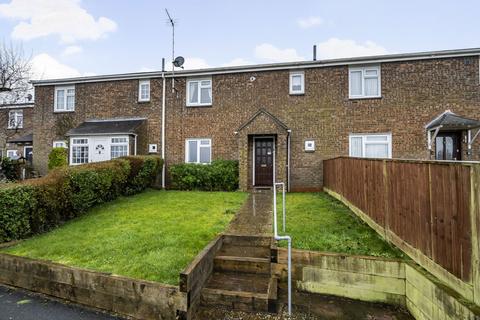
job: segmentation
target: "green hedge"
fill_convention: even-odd
[[[238,189],[239,179],[238,161],[230,160],[216,160],[209,164],[181,164],[171,166],[169,171],[171,179],[171,184],[174,189],[185,190],[224,191],[234,191]]]
[[[25,238],[33,234],[44,232],[70,219],[80,215],[90,208],[98,204],[112,200],[123,194],[128,195],[140,192],[151,185],[155,179],[162,164],[161,158],[153,156],[137,156],[121,158],[104,162],[88,164],[74,167],[64,167],[53,170],[46,176],[38,179],[28,180],[22,183],[5,184],[0,187],[0,243],[2,242]]]
[[[57,148],[53,148],[49,155],[48,160],[48,169],[51,170],[60,167],[64,167],[68,165],[68,148],[58,147]]]

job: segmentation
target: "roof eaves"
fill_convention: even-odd
[[[255,72],[275,70],[281,70],[322,67],[343,65],[370,64],[388,62],[416,60],[433,59],[480,55],[480,48],[471,48],[469,49],[446,50],[436,51],[411,53],[395,54],[346,58],[320,60],[314,61],[308,61],[281,63],[240,66],[212,68],[194,70],[176,71],[174,74],[170,71],[137,72],[137,73],[112,74],[108,75],[59,79],[41,80],[32,80],[31,83],[35,86],[97,82],[117,80],[116,81],[124,80],[157,78],[163,76],[168,77],[180,77],[210,75],[226,73],[234,73]]]

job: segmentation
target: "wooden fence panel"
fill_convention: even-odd
[[[472,269],[471,208],[471,165],[459,163],[442,163],[430,161],[382,160],[374,159],[363,159],[342,157],[324,161],[325,187],[341,195],[382,227],[391,232],[456,277],[466,282],[471,281]]]

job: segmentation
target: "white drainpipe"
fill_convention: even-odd
[[[163,161],[162,172],[162,188],[165,189],[166,168],[165,163],[165,122],[166,96],[166,81],[164,69],[164,60],[163,58],[162,77],[163,81],[162,86],[162,122],[161,143],[162,147],[161,152],[161,156]]]

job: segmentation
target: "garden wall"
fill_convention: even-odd
[[[292,249],[292,278],[293,288],[300,292],[314,293],[339,296],[370,302],[379,302],[405,306],[405,264],[399,260],[359,256],[348,256],[332,253],[326,253]],[[280,288],[286,288],[287,274],[287,249],[279,248],[277,252],[278,263],[275,267],[275,274],[281,279]],[[294,301],[294,303],[301,303],[301,301]]]
[[[480,308],[464,300],[461,296],[416,264],[410,261],[360,256],[348,256],[340,254],[316,252],[292,249],[292,274],[293,304],[305,308],[311,308],[311,298],[318,294],[332,295],[370,302],[377,302],[405,306],[417,320],[476,320],[480,319]],[[274,266],[274,274],[279,277],[280,298],[282,302],[286,302],[287,296],[287,250],[280,247],[277,251],[277,262]]]
[[[343,202],[364,221],[380,234],[383,238],[397,246],[419,264],[466,298],[480,305],[480,259],[479,255],[480,239],[480,164],[476,163],[388,159],[365,159],[341,157],[324,161],[325,191]]]
[[[137,319],[176,319],[177,310],[186,311],[186,295],[180,292],[178,287],[149,281],[140,280],[56,264],[46,261],[37,260],[5,254],[0,254],[0,283],[30,290],[88,306],[116,313]]]

